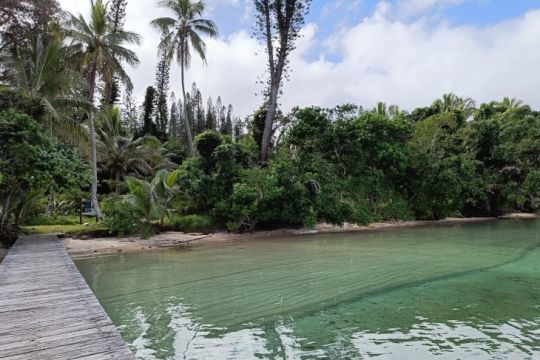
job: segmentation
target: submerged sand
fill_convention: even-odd
[[[243,234],[221,232],[209,234],[170,232],[162,233],[147,239],[142,239],[138,237],[86,239],[79,239],[65,238],[64,243],[70,255],[74,258],[109,255],[134,252],[153,251],[168,248],[173,248],[196,244],[204,244],[228,241],[268,238],[309,234],[377,231],[426,226],[441,226],[465,223],[496,221],[498,218],[451,218],[435,221],[401,221],[374,223],[364,226],[345,224],[341,227],[324,224],[320,224],[314,229],[286,229],[270,231],[265,231]],[[532,219],[540,217],[534,214],[511,214],[500,218],[509,219]]]

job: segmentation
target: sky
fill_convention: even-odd
[[[354,103],[370,109],[379,101],[397,105],[406,110],[428,105],[436,98],[450,92],[482,102],[501,99],[506,96],[520,99],[536,108],[540,108],[540,0],[313,0],[312,5],[296,49],[291,55],[291,74],[283,89],[280,104],[285,112],[296,106],[312,106],[331,107],[344,103]],[[237,115],[247,116],[262,104],[260,80],[265,78],[266,60],[263,46],[252,38],[254,15],[252,0],[206,0],[207,8],[205,17],[215,21],[220,31],[219,39],[206,39],[208,64],[204,66],[195,56],[186,78],[186,85],[196,82],[204,97],[222,97],[223,103],[231,103]],[[133,46],[140,59],[139,66],[129,70],[137,99],[142,100],[146,87],[154,84],[159,34],[149,24],[152,19],[167,15],[167,11],[158,7],[158,0],[128,0],[126,29],[140,33],[143,39],[141,46]],[[89,0],[58,0],[64,9],[76,15],[89,13]],[[171,76],[171,91],[181,95],[180,75],[174,64]]]

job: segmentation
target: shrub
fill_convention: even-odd
[[[110,233],[115,235],[122,236],[129,235],[135,233],[138,227],[139,218],[132,204],[123,197],[115,197],[109,199],[103,203],[104,221],[108,228]]]
[[[200,215],[188,215],[184,216],[174,216],[169,220],[170,228],[171,226],[174,230],[186,232],[208,232],[216,229],[214,218],[210,216]]]

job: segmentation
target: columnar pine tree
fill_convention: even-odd
[[[169,88],[170,64],[165,55],[161,55],[160,59],[157,65],[156,74],[156,83],[155,81],[156,97],[155,122],[159,131],[163,134],[167,134],[168,114],[168,107],[167,100]]]
[[[304,23],[304,19],[310,7],[311,0],[254,0],[257,20],[255,31],[256,37],[264,43],[266,47],[268,69],[269,77],[265,93],[267,108],[265,116],[264,129],[261,141],[261,163],[266,164],[268,157],[276,112],[283,79],[287,74],[288,57],[295,47],[295,42],[300,35],[300,31]]]
[[[170,138],[177,138],[179,135],[179,123],[181,119],[177,104],[176,97],[174,92],[172,92],[170,98],[170,102],[171,104],[169,116],[168,134]]]
[[[113,31],[115,33],[122,30],[125,23],[126,13],[127,0],[112,0],[110,4],[110,11],[109,9],[110,14]]]
[[[222,133],[224,128],[226,120],[226,109],[224,105],[222,104],[222,100],[220,96],[219,95],[216,101],[216,109],[217,119],[216,123],[218,124],[218,128]]]
[[[195,122],[198,129],[198,133],[200,133],[208,129],[206,127],[205,111],[203,103],[202,96],[200,90],[197,89],[197,91],[194,96],[194,102],[196,106],[195,118]]]
[[[206,113],[206,128],[210,130],[216,130],[216,118],[217,118],[214,106],[211,97],[209,97],[207,102]]]
[[[232,136],[233,128],[233,123],[232,119],[233,113],[233,108],[231,104],[229,104],[225,121],[222,127],[221,131],[223,134],[230,135]]]
[[[156,125],[153,121],[156,106],[156,91],[153,86],[149,86],[146,90],[145,97],[142,107],[142,127],[138,135],[141,137],[147,135],[156,135],[157,131]]]
[[[122,115],[123,127],[128,130],[130,134],[134,134],[138,128],[138,114],[137,107],[133,93],[132,89],[126,89],[123,99],[122,106]]]
[[[239,117],[235,117],[233,121],[233,138],[236,142],[237,141],[243,136],[244,124],[240,118]]]
[[[109,4],[108,14],[112,33],[116,34],[124,30],[124,24],[125,24],[127,0],[112,0]],[[103,102],[112,105],[118,101],[120,96],[120,86],[115,74],[113,73],[105,78],[105,86],[103,96]]]

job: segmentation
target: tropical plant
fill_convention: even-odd
[[[391,119],[395,119],[399,117],[403,116],[406,114],[402,111],[401,111],[397,105],[393,105],[387,106],[386,103],[382,102],[377,102],[376,106],[373,110],[373,113],[379,115],[387,117]]]
[[[133,205],[135,210],[140,216],[141,234],[145,237],[152,234],[156,230],[154,222],[159,221],[160,228],[163,228],[165,217],[171,218],[174,210],[171,208],[171,204],[179,192],[179,188],[176,183],[179,172],[179,169],[169,173],[167,170],[159,170],[151,182],[133,177],[126,177],[126,182],[130,192],[128,198]]]
[[[155,163],[162,163],[161,144],[158,139],[152,136],[146,136],[139,138],[127,135],[126,131],[122,128],[119,110],[116,108],[111,109],[103,109],[97,119],[102,127],[97,129],[99,140],[97,146],[98,161],[99,165],[111,175],[116,193],[119,194],[121,185],[126,175],[142,177],[147,177],[153,175]]]
[[[80,61],[85,66],[88,86],[88,100],[93,105],[97,78],[99,73],[104,81],[110,83],[114,74],[131,89],[131,81],[124,69],[122,63],[135,66],[139,61],[135,53],[123,46],[127,44],[138,44],[140,40],[139,34],[117,29],[115,32],[102,0],[98,0],[93,4],[89,23],[81,14],[77,17],[71,15],[71,26],[69,30],[69,36]],[[95,208],[97,219],[102,216],[97,198],[97,144],[93,110],[89,110],[88,119],[91,142],[92,177],[91,199]]]
[[[26,202],[35,191],[48,190],[52,188],[56,190],[75,188],[87,185],[86,166],[73,151],[56,147],[41,129],[39,124],[29,116],[11,109],[12,110],[0,112],[0,172],[0,242],[11,242],[16,236],[16,229]]]
[[[523,106],[523,101],[519,100],[516,98],[514,98],[504,97],[501,103],[500,102],[501,106],[508,110],[515,109]]]
[[[160,51],[165,55],[165,59],[170,63],[175,56],[181,70],[181,80],[184,109],[186,116],[184,117],[189,146],[192,156],[195,152],[193,141],[193,136],[187,113],[185,84],[184,80],[185,72],[189,67],[191,62],[191,50],[192,48],[206,64],[206,45],[201,36],[218,37],[218,28],[213,21],[202,18],[205,7],[204,1],[180,0],[163,0],[159,4],[172,12],[174,17],[162,17],[154,19],[151,23],[155,28],[161,32],[162,39],[159,46]]]
[[[433,104],[434,107],[438,108],[441,113],[456,111],[462,111],[467,119],[471,115],[475,109],[476,105],[474,101],[470,98],[463,98],[451,93],[448,94],[444,94],[441,99],[437,99]]]
[[[73,89],[85,87],[82,80],[78,74],[67,66],[67,57],[69,53],[69,48],[63,47],[61,42],[57,40],[52,40],[46,45],[40,36],[35,36],[30,47],[17,47],[13,53],[3,58],[6,68],[6,77],[8,85],[15,89],[22,95],[36,100],[40,104],[43,114],[39,120],[43,120],[44,126],[50,135],[58,137],[64,141],[74,143],[80,146],[86,144],[87,140],[86,134],[79,124],[71,118],[69,111],[75,106],[88,106],[88,101]]]

